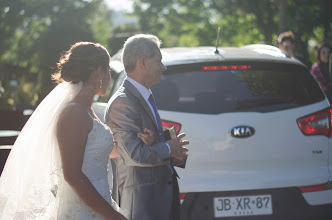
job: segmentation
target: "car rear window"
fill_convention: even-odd
[[[163,78],[160,84],[155,85],[151,88],[156,100],[159,109],[164,110],[193,113],[216,114],[231,112],[269,112],[293,108],[310,104],[324,100],[325,96],[308,70],[301,65],[280,63],[262,62],[249,62],[245,63],[214,63],[168,66],[168,70],[164,74]]]

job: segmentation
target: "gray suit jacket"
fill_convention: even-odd
[[[161,140],[153,114],[145,100],[136,88],[129,81],[125,80],[123,84],[119,89],[112,97],[109,102],[105,117],[113,133],[114,139],[118,145],[118,150],[121,157],[112,160],[113,178],[113,188],[112,195],[115,201],[119,204],[121,208],[129,212],[129,220],[169,220],[171,215],[172,195],[172,173],[170,165],[170,159],[169,150],[166,144]],[[155,134],[152,146],[146,146],[137,136],[137,132],[143,132],[144,128],[150,129]],[[109,119],[106,118],[109,113]]]

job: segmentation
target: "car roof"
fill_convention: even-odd
[[[162,61],[166,66],[196,63],[212,62],[217,61],[257,61],[278,62],[300,64],[298,65],[306,66],[298,60],[291,57],[282,51],[278,48],[270,45],[260,44],[252,44],[239,47],[222,47],[218,48],[218,52],[216,53],[216,48],[211,46],[191,47],[181,47],[161,48],[162,57]],[[122,49],[121,49],[112,57],[111,66],[118,72],[124,69],[123,65],[121,61],[121,57]]]
[[[161,48],[162,60],[165,65],[172,65],[201,62],[222,61],[261,61],[282,62],[302,64],[301,62],[294,58],[290,58],[287,54],[283,53],[280,49],[273,46],[260,44],[253,44],[240,47],[224,47],[218,48],[219,53],[216,53],[216,48],[207,46],[205,47],[183,47],[165,48]]]

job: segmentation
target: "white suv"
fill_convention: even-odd
[[[163,62],[167,68],[161,83],[152,88],[164,126],[175,126],[178,132],[187,133],[186,139],[190,140],[189,155],[185,169],[177,168],[182,202],[181,213],[181,220],[232,219],[318,219],[332,219],[332,152],[331,125],[332,111],[328,100],[306,67],[299,61],[289,58],[277,48],[266,45],[250,45],[239,48],[220,48],[218,52],[212,47],[180,48],[168,48],[162,49]],[[126,75],[119,58],[120,52],[112,59],[111,67],[115,81],[112,85],[111,96],[121,84]],[[94,103],[94,108],[102,119],[108,97],[103,97],[104,101]]]

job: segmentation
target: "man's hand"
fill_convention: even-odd
[[[174,158],[174,160],[179,162],[184,160],[187,155],[186,152],[188,152],[188,148],[183,147],[184,145],[188,145],[190,141],[186,140],[182,140],[182,138],[186,135],[183,133],[179,135],[178,136],[178,137],[172,139],[166,142],[167,143],[169,144],[171,152],[170,155],[172,162]],[[175,165],[177,165],[176,163]]]
[[[143,132],[145,133],[137,133],[137,136],[142,140],[145,145],[150,146],[151,146],[153,142],[153,138],[154,136],[152,131],[146,128],[145,128]]]
[[[188,155],[186,153],[185,156],[179,157],[171,158],[172,164],[176,166],[180,166],[184,165],[185,162]]]

